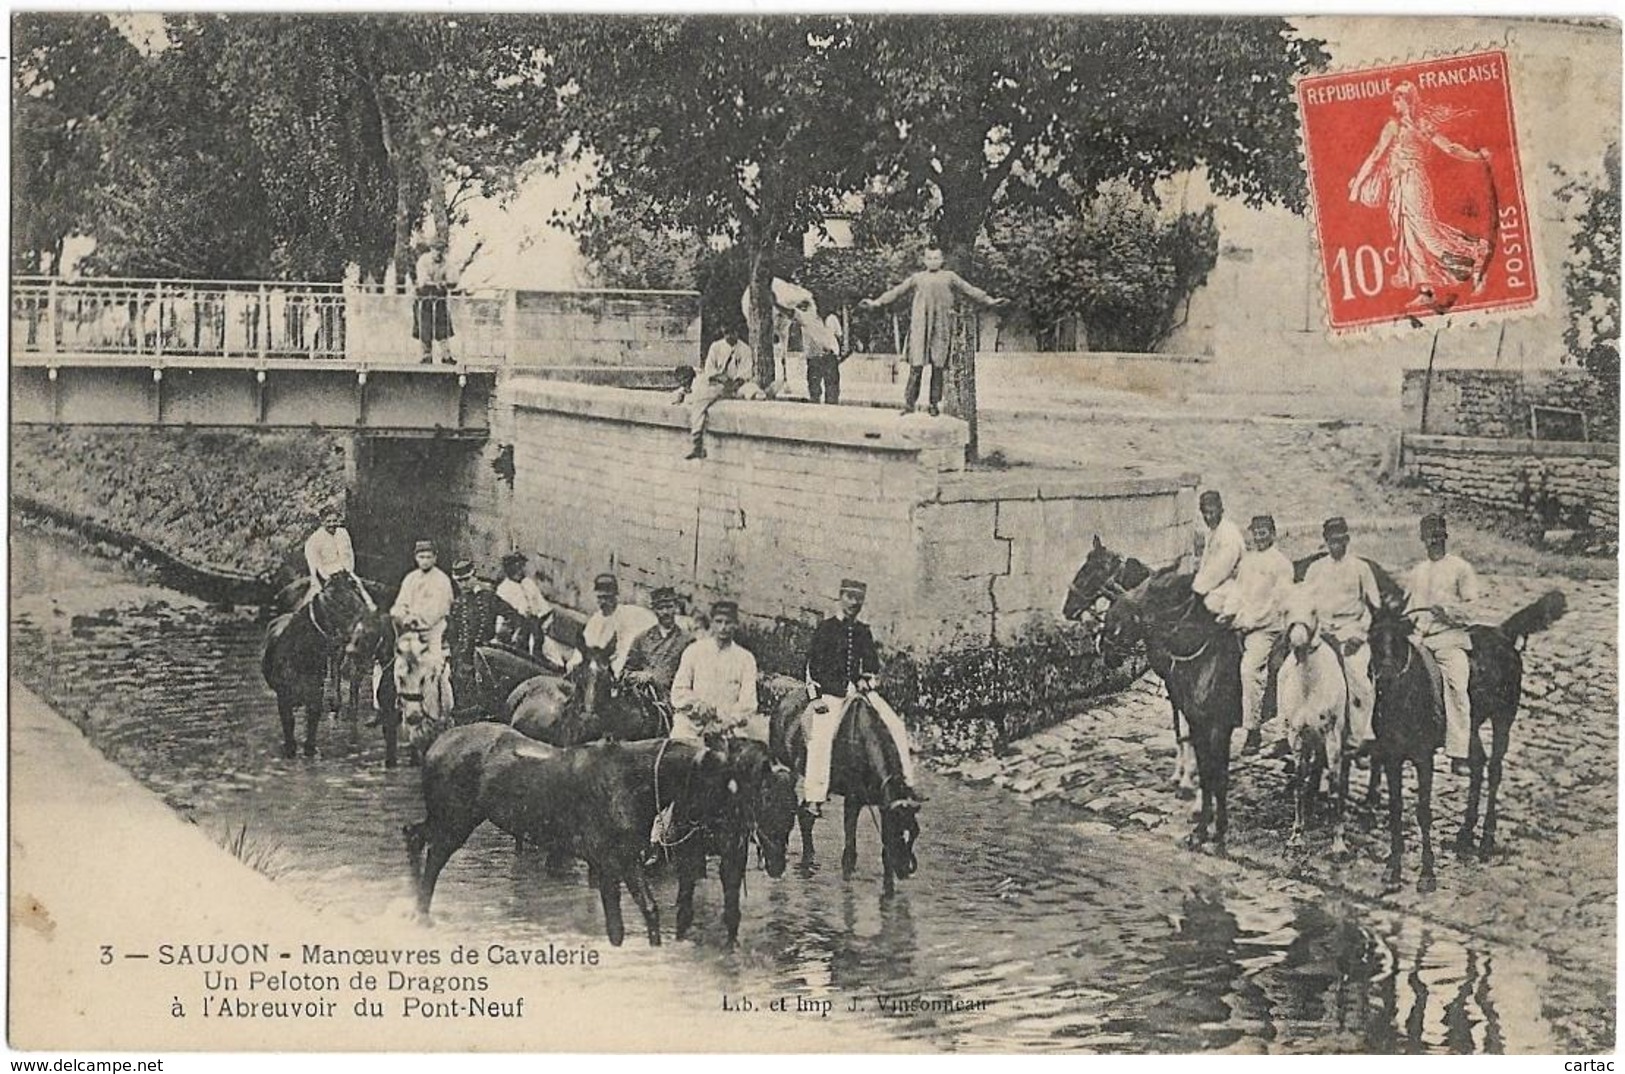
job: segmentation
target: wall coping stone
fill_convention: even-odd
[[[812,444],[859,447],[869,450],[907,453],[939,448],[956,449],[960,458],[968,441],[968,428],[960,419],[907,416],[871,407],[822,406],[795,402],[724,400],[711,407],[706,428],[709,433],[746,438],[798,441]],[[507,378],[500,391],[518,409],[541,410],[636,424],[688,430],[688,406],[672,404],[669,394],[518,375]]]
[[[1403,437],[1404,448],[1420,451],[1433,451],[1466,454],[1518,456],[1591,458],[1618,461],[1619,445],[1611,442],[1577,441],[1539,441],[1527,439],[1492,438],[1406,433]]]
[[[1068,468],[1022,467],[1007,471],[967,471],[944,476],[940,481],[937,503],[968,502],[1091,499],[1163,494],[1198,485],[1199,477],[1195,472],[1168,471],[1149,474],[1127,475],[1110,469],[1082,470]]]
[[[978,362],[988,361],[995,364],[1009,360],[1024,361],[1041,360],[1062,363],[1096,361],[1109,361],[1163,363],[1189,365],[1205,365],[1214,363],[1214,357],[1209,355],[1182,353],[1075,351],[994,351],[978,350],[977,355]]]

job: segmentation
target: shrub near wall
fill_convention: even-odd
[[[345,501],[345,436],[313,432],[235,434],[173,430],[57,430],[21,426],[13,430],[11,464],[12,495],[17,499],[37,501],[62,518],[89,521],[106,530],[134,537],[195,568],[255,576],[275,574],[297,558],[322,506]]]

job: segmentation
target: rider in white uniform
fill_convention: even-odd
[[[427,651],[440,659],[445,659],[444,636],[454,594],[451,579],[436,566],[436,550],[429,540],[418,540],[413,551],[417,567],[403,579],[391,613],[399,629],[418,631],[424,635]]]

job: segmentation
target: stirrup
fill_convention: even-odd
[[[823,803],[819,802],[803,802],[800,806],[800,811],[809,817],[815,819],[821,819],[823,815],[822,810]]]

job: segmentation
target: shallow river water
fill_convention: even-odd
[[[860,830],[860,874],[849,883],[839,877],[839,822],[818,825],[819,870],[791,870],[780,880],[749,874],[739,951],[724,951],[715,881],[701,888],[697,941],[647,949],[630,900],[626,954],[604,968],[635,998],[651,972],[683,980],[709,1011],[721,994],[832,998],[853,1035],[844,1044],[906,1040],[926,1049],[1178,1052],[1213,1050],[1312,1052],[1550,1052],[1562,1049],[1539,1005],[1546,965],[1539,954],[1501,949],[1425,922],[1260,873],[1191,857],[1162,838],[1079,832],[1070,817],[1028,807],[999,790],[925,775],[919,873],[887,901],[879,895],[877,829],[866,820]],[[142,571],[96,556],[77,541],[13,522],[12,672],[82,728],[101,750],[215,837],[247,828],[247,842],[279,884],[323,912],[363,919],[401,914],[411,894],[400,826],[422,816],[416,769],[385,770],[379,733],[323,719],[317,760],[281,760],[274,702],[257,669],[263,628],[250,611],[215,608],[167,588]],[[603,942],[601,908],[582,876],[550,877],[535,854],[515,856],[511,840],[487,825],[448,864],[435,898],[436,921],[515,946]],[[959,1010],[886,1010],[880,998],[952,1000]],[[657,882],[668,936],[672,927],[673,883]]]

